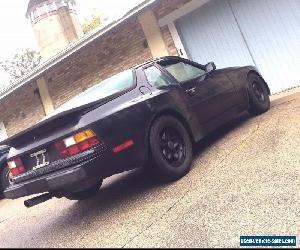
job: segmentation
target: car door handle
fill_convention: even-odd
[[[187,93],[188,93],[192,94],[196,92],[196,87],[192,87],[194,88],[187,89],[186,92]]]

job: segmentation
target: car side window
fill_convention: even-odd
[[[190,64],[180,61],[176,61],[176,62],[166,64],[168,65],[161,66],[163,67],[179,82],[181,83],[184,82],[194,79],[203,75],[206,74],[205,70],[203,69],[201,69]]]
[[[171,81],[170,77],[167,76],[157,68],[154,66],[152,66],[143,70],[147,79],[150,85],[157,87],[166,86],[172,85],[172,81]]]

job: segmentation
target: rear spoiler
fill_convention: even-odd
[[[75,111],[65,113],[65,112],[55,116],[51,117],[48,119],[44,120],[29,128],[9,138],[2,142],[10,147],[16,147],[23,144],[24,143],[29,141],[34,140],[43,134],[47,131],[50,131],[58,127],[62,127],[68,123],[70,122],[71,118],[74,119],[79,111],[77,110],[73,110]]]
[[[47,119],[41,121],[35,125],[7,139],[1,142],[2,145],[6,145],[10,147],[16,147],[25,143],[31,140],[34,140],[47,132],[52,130],[58,127],[62,127],[67,125],[76,124],[79,120],[80,116],[114,99],[124,93],[121,92],[115,95],[86,104],[57,114],[53,116],[51,116]]]

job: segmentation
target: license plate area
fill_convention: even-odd
[[[30,155],[32,166],[32,170],[34,170],[48,166],[50,164],[50,160],[49,155],[46,149],[43,149],[39,151],[31,154]]]

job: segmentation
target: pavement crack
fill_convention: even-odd
[[[129,244],[132,242],[138,237],[145,232],[155,224],[159,221],[163,219],[172,209],[182,201],[189,192],[192,186],[192,182],[191,182],[187,190],[188,191],[185,191],[183,195],[176,200],[160,217],[148,225],[144,227],[141,231],[126,242],[122,247],[123,248],[124,248]]]

